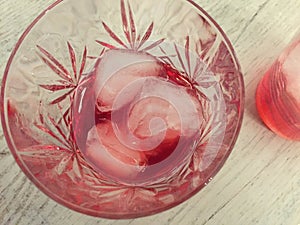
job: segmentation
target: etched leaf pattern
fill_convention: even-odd
[[[27,160],[33,157],[51,163],[55,158],[56,162],[55,165],[52,169],[57,172],[58,175],[67,174],[74,181],[75,178],[82,178],[82,165],[84,161],[78,150],[73,136],[72,119],[72,103],[74,98],[74,94],[76,89],[80,83],[83,72],[84,71],[87,57],[87,48],[85,47],[82,54],[81,61],[78,66],[75,50],[69,41],[67,44],[67,50],[71,64],[71,68],[67,68],[48,51],[41,46],[37,45],[38,52],[37,53],[41,59],[57,76],[57,83],[51,84],[39,84],[40,87],[46,91],[53,93],[59,92],[59,96],[55,95],[54,99],[49,102],[49,105],[56,106],[58,120],[49,114],[51,113],[39,112],[39,121],[34,122],[34,127],[41,133],[47,136],[47,139],[53,144],[38,145],[23,149],[20,150],[20,155]]]
[[[77,61],[74,48],[72,46],[68,41],[67,43],[70,60],[72,67],[70,70],[66,69],[53,55],[41,46],[37,45],[38,50],[39,50],[38,54],[45,64],[48,65],[51,70],[61,78],[61,80],[58,80],[58,84],[40,84],[40,87],[52,92],[56,92],[64,90],[64,92],[49,103],[54,105],[63,101],[69,96],[73,94],[79,84],[86,62],[87,56],[87,48],[85,47],[83,52],[82,59],[80,66],[79,71],[77,71]]]
[[[165,39],[164,38],[154,41],[149,45],[147,46],[144,45],[149,41],[153,31],[154,23],[152,22],[148,27],[143,35],[137,33],[138,31],[135,22],[133,14],[129,1],[127,5],[127,11],[126,9],[125,0],[120,0],[121,16],[121,20],[124,34],[126,38],[126,42],[121,40],[121,38],[104,22],[102,22],[103,27],[107,33],[116,43],[120,45],[121,48],[128,49],[136,51],[147,51],[156,47],[160,45]],[[96,42],[108,49],[113,49],[120,48],[112,44],[99,40],[96,40]]]

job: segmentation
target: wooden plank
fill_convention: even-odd
[[[10,225],[71,224],[78,225],[82,224],[121,225],[161,224],[214,225],[242,224],[247,225],[257,224],[262,225],[300,225],[300,143],[283,140],[267,129],[258,118],[255,107],[254,95],[256,86],[263,74],[278,54],[291,39],[299,27],[300,17],[299,11],[300,1],[296,0],[283,1],[279,0],[246,1],[234,0],[214,0],[208,1],[196,0],[220,24],[232,42],[243,69],[246,87],[246,104],[245,115],[241,132],[234,150],[223,168],[205,189],[184,203],[168,211],[149,217],[133,220],[124,220],[120,221],[95,218],[77,213],[62,206],[47,197],[34,186],[25,176],[16,164],[6,145],[1,130],[0,140],[0,224]],[[22,32],[38,14],[43,8],[55,1],[51,0],[38,1],[24,0],[5,1],[0,0],[0,73],[3,74],[4,68],[12,49]]]

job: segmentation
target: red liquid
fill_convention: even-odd
[[[288,75],[283,72],[281,63],[277,61],[270,69],[266,74],[258,86],[256,94],[256,103],[258,111],[262,119],[267,126],[273,131],[283,137],[289,139],[296,140],[300,140],[300,106],[297,102],[295,98],[287,91],[287,77]]]
[[[102,84],[100,76],[106,77],[105,71],[109,70],[109,63],[105,57],[97,62],[95,70],[89,75],[79,88],[75,100],[74,126],[76,143],[87,161],[91,163],[95,169],[103,175],[117,182],[129,184],[138,184],[153,183],[170,176],[183,167],[194,151],[195,144],[200,136],[201,109],[200,96],[197,91],[185,75],[175,70],[169,65],[158,62],[149,56],[120,52],[112,52],[113,60],[126,54],[133,58],[126,67],[123,63],[113,62],[114,67],[121,67]],[[145,62],[140,61],[142,57]]]

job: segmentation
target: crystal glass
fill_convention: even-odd
[[[220,169],[231,152],[240,130],[244,104],[244,87],[239,65],[230,42],[220,28],[206,12],[191,0],[154,0],[150,1],[132,0],[84,0],[60,0],[49,7],[32,23],[21,37],[8,62],[3,81],[1,98],[2,104],[1,117],[7,143],[18,164],[36,186],[54,200],[74,210],[90,215],[108,218],[132,218],[154,214],[175,206],[188,199],[204,187]]]
[[[290,45],[285,49],[267,72],[257,87],[256,98],[256,103],[259,114],[265,124],[273,131],[282,137],[292,140],[300,141],[300,63],[300,35],[297,35]]]

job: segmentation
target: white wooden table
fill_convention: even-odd
[[[219,23],[231,40],[235,49],[243,70],[246,87],[246,104],[245,115],[241,132],[234,150],[223,168],[209,185],[194,197],[182,204],[166,212],[149,217],[133,220],[105,220],[84,215],[70,210],[54,202],[37,189],[25,176],[15,162],[7,147],[1,130],[0,133],[0,224],[25,225],[55,224],[59,225],[64,224],[84,225],[95,224],[138,225],[143,224],[152,225],[156,224],[165,225],[169,224],[206,225],[250,225],[254,224],[267,225],[300,225],[300,143],[283,140],[268,130],[261,122],[256,112],[254,95],[257,83],[277,55],[291,39],[300,27],[300,0],[255,0],[251,1],[241,0],[196,0]],[[54,2],[54,0],[0,0],[0,73],[2,77],[6,63],[13,47],[24,30],[42,9]]]

